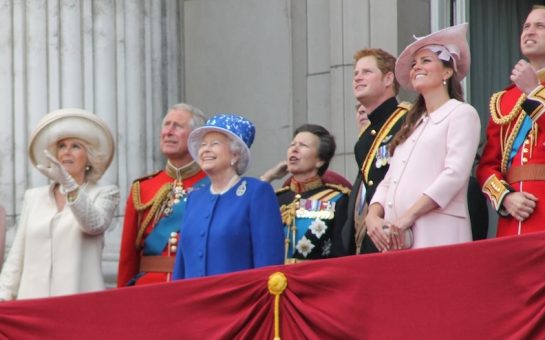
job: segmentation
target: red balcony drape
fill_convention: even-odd
[[[212,277],[149,286],[114,289],[103,292],[62,297],[0,303],[0,339],[273,339],[273,314],[274,297],[268,292],[267,283],[269,275],[280,270],[287,278],[287,287],[280,299],[280,336],[284,339],[545,339],[545,232],[530,235],[483,241],[453,246],[317,261],[288,266],[278,266]]]

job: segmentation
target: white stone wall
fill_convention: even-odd
[[[339,149],[331,167],[352,181],[357,171],[353,156],[353,147],[357,134],[351,85],[354,51],[366,47],[381,47],[394,54],[398,53],[397,0],[80,0],[0,0],[0,101],[2,105],[0,132],[0,203],[6,207],[8,222],[8,248],[14,234],[15,219],[20,212],[25,188],[46,184],[45,179],[29,165],[26,151],[29,136],[37,122],[47,112],[62,107],[81,107],[96,113],[107,121],[116,138],[117,152],[113,164],[101,182],[120,185],[122,200],[113,228],[106,236],[104,271],[109,286],[115,283],[121,226],[127,191],[132,180],[161,168],[164,161],[158,150],[159,126],[165,110],[173,103],[185,101],[203,109],[206,113],[229,112],[244,114],[256,124],[257,132],[249,175],[257,176],[283,158],[295,127],[307,122],[322,124],[336,135]]]
[[[397,43],[397,0],[335,0],[329,2],[330,6],[330,49],[329,71],[331,79],[329,90],[331,101],[331,107],[330,114],[332,118],[330,127],[333,133],[337,136],[338,148],[332,167],[344,174],[350,181],[354,180],[358,171],[354,158],[353,148],[358,135],[355,113],[355,106],[356,102],[352,90],[353,64],[353,56],[355,51],[370,47],[383,49],[396,56],[398,48]]]
[[[355,121],[355,100],[352,94],[353,52],[366,47],[379,47],[397,55],[397,0],[311,0],[271,1],[239,0],[212,1],[206,0],[187,0],[184,7],[185,66],[186,94],[187,101],[201,107],[207,112],[237,112],[248,116],[257,125],[257,136],[253,148],[253,161],[249,173],[257,176],[284,157],[294,129],[301,124],[309,122],[324,125],[337,137],[338,149],[331,167],[353,181],[357,172],[353,154],[353,146],[358,133]]]
[[[256,124],[256,136],[252,149],[252,158],[248,174],[256,176],[285,157],[285,149],[291,135],[292,107],[292,73],[290,1],[264,1],[246,0],[202,1],[185,1],[184,12],[184,51],[186,93],[186,100],[210,114],[221,112],[228,112],[242,114]]]
[[[30,166],[27,155],[28,138],[40,118],[48,112],[63,107],[80,107],[94,112],[106,120],[116,139],[117,151],[112,165],[100,182],[118,184],[122,193],[122,202],[112,229],[107,233],[104,257],[105,276],[110,284],[114,281],[118,254],[120,229],[127,191],[132,180],[162,167],[163,161],[158,149],[158,135],[161,119],[168,106],[183,99],[182,19],[183,1],[177,0],[158,1],[148,0],[25,0],[0,0],[0,101],[2,105],[0,132],[0,203],[6,208],[8,223],[7,248],[14,237],[16,219],[20,211],[24,192],[27,188],[46,184],[46,179]]]

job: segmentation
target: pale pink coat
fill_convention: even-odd
[[[384,179],[377,188],[371,203],[380,203],[384,208],[386,221],[393,222],[415,203],[424,193],[438,204],[438,208],[417,219],[413,227],[414,239],[413,249],[472,241],[471,229],[467,204],[467,185],[480,138],[480,120],[475,108],[466,103],[451,99],[423,120],[407,140],[396,148],[393,156],[390,161],[390,167]]]

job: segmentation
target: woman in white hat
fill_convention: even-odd
[[[274,190],[270,184],[251,177],[241,177],[247,169],[250,159],[250,147],[255,137],[255,128],[250,121],[238,115],[228,114],[219,114],[209,119],[204,126],[193,130],[189,136],[188,147],[190,153],[210,179],[210,184],[201,188],[195,189],[189,195],[181,231],[181,251],[177,252],[173,275],[174,279],[198,277],[213,275],[283,263],[283,228]]]
[[[110,165],[114,152],[114,140],[105,123],[97,115],[78,109],[61,109],[45,115],[31,136],[29,147],[29,156],[32,163],[42,173],[52,181],[51,185],[27,190],[15,239],[0,275],[0,300],[38,298],[79,293],[105,289],[101,268],[104,233],[109,227],[119,200],[119,192],[116,186],[98,186],[96,182]]]
[[[472,240],[467,203],[467,187],[480,136],[480,122],[477,112],[471,105],[464,103],[460,81],[465,77],[469,69],[470,59],[469,47],[466,39],[467,23],[444,29],[419,39],[407,47],[398,58],[395,71],[398,81],[404,88],[417,92],[419,96],[407,115],[405,124],[394,137],[390,147],[391,158],[389,171],[373,196],[366,221],[370,238],[380,251],[411,247],[411,239],[414,235],[413,248],[418,248],[466,242]]]

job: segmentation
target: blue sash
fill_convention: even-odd
[[[532,126],[532,121],[530,117],[526,115],[521,126],[513,143],[513,145],[511,151],[509,155],[508,164],[508,168],[510,167],[513,159],[524,142],[529,131],[531,130]]]
[[[179,233],[185,211],[187,196],[181,198],[179,203],[175,204],[172,209],[172,213],[168,216],[164,216],[160,219],[151,232],[146,238],[144,242],[143,255],[161,255],[169,241],[170,235],[173,232]],[[210,182],[208,177],[205,177],[194,184],[191,190],[207,186]]]

